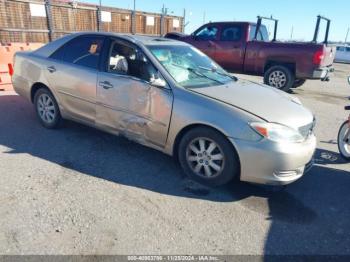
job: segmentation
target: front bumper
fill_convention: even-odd
[[[258,142],[230,139],[230,140],[237,150],[240,159],[241,167],[241,173],[240,180],[243,181],[261,184],[274,185],[284,185],[289,184],[297,180],[303,176],[303,174],[311,168],[313,163],[313,157],[316,147],[316,137],[312,134],[307,140],[301,143],[276,143],[265,139]]]
[[[331,73],[335,72],[333,67],[322,67],[324,68],[320,68],[313,71],[313,79],[321,79],[323,81],[328,81],[330,77]]]

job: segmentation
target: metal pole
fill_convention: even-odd
[[[164,30],[165,32],[164,28],[165,18],[164,20],[165,11],[165,7],[163,3],[163,5],[161,14],[160,25],[160,35],[163,36],[164,34]]]
[[[186,9],[184,9],[183,14],[182,29],[183,34],[185,31],[186,16]]]
[[[101,18],[101,14],[102,2],[103,1],[99,0],[99,5],[97,9],[97,31],[101,31],[102,27]]]
[[[132,28],[131,27],[132,34],[136,34],[136,0],[134,0],[133,3],[133,8],[131,16],[131,20]]]
[[[347,40],[349,35],[350,27],[348,27],[345,39],[345,43],[347,43]]]
[[[291,29],[291,34],[290,39],[292,40],[293,39],[294,27],[293,25]]]
[[[53,32],[52,21],[51,4],[51,0],[45,0],[45,8],[47,20],[48,34],[49,41],[50,43],[53,39]]]
[[[317,21],[314,35],[313,42],[317,42],[317,41],[319,30],[321,20],[321,16],[317,16]]]

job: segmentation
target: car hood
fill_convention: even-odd
[[[245,80],[239,80],[224,85],[192,89],[192,91],[225,103],[248,112],[261,118],[269,122],[278,123],[297,129],[300,127],[310,124],[313,120],[314,116],[307,108],[300,104],[299,100],[295,97],[272,87],[266,85],[260,84]]]

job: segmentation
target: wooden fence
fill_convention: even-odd
[[[171,16],[154,13],[136,11],[135,13],[131,10],[102,6],[101,10],[97,5],[61,0],[0,0],[0,43],[17,42],[40,42],[44,43],[69,33],[83,31],[103,31],[123,33],[129,33],[153,35],[162,35],[170,31],[182,32],[183,28],[183,17]]]

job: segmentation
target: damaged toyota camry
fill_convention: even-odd
[[[229,74],[199,50],[185,43],[162,38],[97,32],[70,34],[50,43],[35,51],[16,53],[13,84],[17,93],[32,102],[39,120],[45,128],[58,128],[64,119],[73,120],[118,135],[123,135],[132,140],[174,156],[179,162],[185,173],[191,178],[207,185],[214,186],[223,185],[234,179],[261,184],[284,185],[297,180],[311,167],[316,141],[313,131],[315,120],[313,114],[301,104],[297,98],[270,87],[248,81],[238,79]]]

